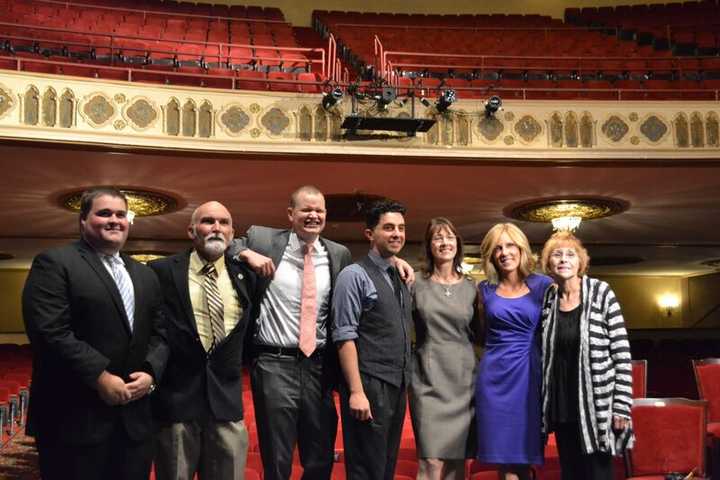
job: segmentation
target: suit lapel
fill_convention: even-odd
[[[244,327],[243,322],[243,318],[248,318],[244,313],[252,309],[250,298],[250,293],[247,286],[248,284],[243,269],[228,256],[226,256],[225,259],[226,271],[229,276],[238,298],[238,302],[242,309],[242,314],[233,328],[228,334],[228,337],[236,331]]]
[[[238,299],[243,308],[246,308],[249,298],[249,294],[246,283],[244,280],[244,274],[241,268],[227,255],[225,259],[226,270],[238,295]]]
[[[272,236],[272,240],[270,246],[269,255],[273,262],[276,269],[278,268],[287,245],[289,241],[290,231],[288,230],[284,230],[278,232]],[[272,279],[273,278],[265,277],[258,281],[260,285],[259,292],[259,299],[263,298]]]
[[[77,244],[79,254],[89,265],[101,281],[107,290],[119,314],[128,335],[131,335],[131,331],[124,305],[116,284],[114,280],[103,264],[97,252],[85,242],[81,240]],[[133,278],[134,289],[138,288]],[[137,296],[137,290],[135,291]]]
[[[270,255],[277,269],[277,267],[282,259],[283,254],[287,245],[289,241],[290,231],[288,230],[284,230],[278,234],[273,237]]]
[[[180,303],[181,307],[187,318],[189,324],[195,333],[197,333],[197,327],[189,292],[189,282],[188,278],[189,272],[189,261],[191,251],[187,251],[186,254],[176,257],[172,269],[172,275]]]
[[[331,296],[334,286],[335,280],[339,272],[340,263],[339,259],[335,257],[335,252],[326,241],[324,238],[320,237],[320,242],[325,248],[327,252],[329,265],[330,269],[330,274]]]

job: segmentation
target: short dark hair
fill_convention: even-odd
[[[369,229],[374,229],[379,223],[381,216],[386,213],[399,213],[404,215],[406,212],[406,207],[400,203],[393,200],[386,199],[384,200],[380,200],[371,205],[366,212],[366,227]]]
[[[84,191],[80,199],[80,220],[86,220],[92,208],[94,200],[101,196],[105,195],[116,198],[121,198],[124,202],[127,210],[128,203],[126,196],[120,190],[113,187],[97,187]]]

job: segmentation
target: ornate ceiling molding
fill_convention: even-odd
[[[415,136],[382,132],[359,132],[354,136],[346,136],[339,126],[344,116],[350,113],[350,101],[342,101],[331,114],[319,107],[321,96],[317,94],[275,94],[271,92],[229,91],[132,83],[85,81],[79,78],[35,75],[7,71],[0,73],[0,137],[21,138],[43,141],[84,142],[155,148],[202,150],[287,152],[306,151],[337,153],[339,149],[356,154],[416,155],[469,157],[526,158],[638,158],[637,151],[646,159],[684,157],[717,159],[720,151],[720,106],[714,102],[504,101],[502,113],[487,117],[481,100],[459,100],[448,113],[439,114],[432,109],[416,108],[416,116],[434,118],[438,121],[429,132]],[[410,117],[411,101],[391,103],[383,114],[390,117]],[[63,92],[49,96],[45,92]]]

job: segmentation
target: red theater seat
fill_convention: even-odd
[[[285,82],[294,81],[295,77],[293,73],[276,71],[268,73],[267,77],[269,81],[268,83],[270,91],[298,92],[298,85],[294,83],[283,83]],[[280,82],[276,82],[277,79]]]
[[[398,459],[397,461],[395,473],[397,477],[397,475],[401,475],[409,477],[413,479],[417,476],[418,468],[418,461]]]
[[[632,360],[632,378],[633,398],[645,398],[647,395],[647,360]]]
[[[247,455],[246,467],[254,470],[258,472],[263,472],[263,468],[260,453],[252,451],[249,451]]]
[[[261,480],[262,477],[259,471],[255,470],[251,468],[246,468],[245,471],[245,480]]]
[[[708,402],[708,433],[711,433],[715,438],[720,438],[720,358],[709,358],[705,359],[692,361],[695,374],[699,397]]]
[[[320,80],[318,75],[314,73],[307,72],[303,72],[298,75],[297,80],[300,82],[316,82],[316,83],[298,84],[298,91],[306,93],[320,93],[321,89],[319,84],[317,82]]]
[[[261,90],[268,90],[267,75],[263,72],[251,70],[238,70],[237,73],[236,89]]]
[[[692,471],[701,478],[705,473],[705,455],[707,415],[707,402],[703,400],[691,400],[678,398],[664,399],[645,398],[647,399],[635,399],[632,409],[633,426],[636,437],[635,447],[627,452],[630,479],[637,480],[663,478],[665,474],[676,472],[687,474]]]

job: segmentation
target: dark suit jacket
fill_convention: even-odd
[[[271,258],[277,268],[281,260],[285,249],[289,241],[291,231],[260,226],[250,226],[246,236],[238,240],[233,246],[234,253],[246,248]],[[337,276],[341,270],[352,262],[352,257],[347,247],[333,241],[320,237],[320,241],[326,249],[328,253],[331,281],[331,287],[330,298],[332,298],[332,292]],[[336,382],[339,370],[337,352],[332,346],[330,332],[331,320],[329,317],[326,323],[328,344],[325,352],[324,363],[326,378],[333,386]],[[251,343],[255,330],[256,322],[260,312],[260,307],[272,278],[258,278],[257,298],[255,302],[255,309],[253,313],[250,333],[248,336],[249,342],[247,349],[252,351]]]
[[[219,421],[237,421],[243,418],[241,370],[244,340],[253,307],[251,296],[255,288],[255,274],[244,264],[236,263],[226,256],[226,267],[243,309],[243,315],[234,328],[208,355],[200,340],[189,294],[188,273],[191,250],[163,259],[152,261],[149,265],[156,273],[162,285],[170,357],[163,380],[154,396],[155,415],[158,419],[169,422],[185,422],[209,418]]]
[[[145,371],[152,374],[157,382],[161,378],[167,358],[167,349],[161,314],[161,293],[157,277],[150,269],[127,256],[121,255],[134,285],[135,303],[134,322],[132,331],[116,284],[95,251],[81,239],[73,244],[45,251],[35,258],[25,285],[22,298],[24,322],[33,350],[33,370],[28,425],[28,431],[48,443],[81,445],[102,443],[110,436],[118,422],[122,422],[130,438],[137,440],[145,439],[153,430],[150,401],[147,396],[123,406],[108,406],[101,399],[95,387],[97,379],[104,369],[129,381],[128,375],[135,371]]]

